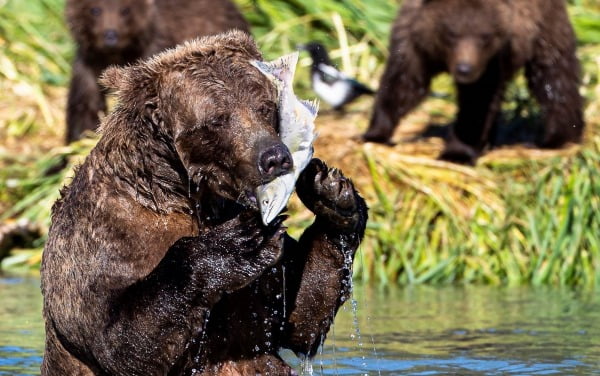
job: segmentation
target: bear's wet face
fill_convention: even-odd
[[[257,205],[254,195],[256,187],[288,172],[292,166],[291,153],[278,137],[278,113],[275,90],[265,77],[249,65],[238,71],[213,69],[201,72],[190,70],[174,72],[164,80],[170,82],[168,91],[160,94],[160,103],[167,103],[161,115],[171,129],[176,149],[192,181],[199,187],[206,188],[225,198],[253,206]]]
[[[137,38],[147,29],[152,20],[154,9],[153,0],[83,0],[76,2],[71,2],[67,11],[67,17],[78,43],[98,51],[115,52],[128,48],[137,42]]]

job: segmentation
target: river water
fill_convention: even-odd
[[[340,311],[321,352],[312,360],[313,375],[563,375],[600,375],[600,292],[581,292],[551,288],[447,287],[429,287],[423,286],[381,289],[357,285],[354,289],[354,301],[348,301]],[[38,375],[43,347],[43,326],[41,318],[41,299],[39,291],[39,278],[0,277],[0,375]],[[292,353],[283,351],[282,355],[301,373],[302,364]]]

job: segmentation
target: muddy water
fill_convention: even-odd
[[[313,360],[312,371],[314,375],[579,375],[600,375],[600,292],[576,292],[551,288],[444,287],[437,288],[427,287],[394,288],[385,290],[371,289],[357,284],[354,295],[356,311],[351,300],[341,310],[322,350]],[[38,278],[0,278],[0,375],[38,375],[43,347],[43,330]],[[293,354],[283,351],[282,355],[300,371],[304,368]]]

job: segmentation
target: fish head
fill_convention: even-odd
[[[290,174],[286,175],[283,175],[268,183],[260,186],[256,190],[256,195],[262,219],[264,224],[267,225],[280,214],[285,207],[294,189],[295,179],[294,174]]]

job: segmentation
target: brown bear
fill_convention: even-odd
[[[579,91],[579,63],[575,53],[576,42],[563,0],[405,0],[391,31],[390,57],[381,81],[369,127],[362,137],[367,141],[388,143],[399,120],[423,100],[428,93],[431,77],[446,70],[453,76],[457,90],[459,111],[440,159],[473,164],[488,143],[491,129],[498,115],[505,86],[520,68],[524,67],[529,89],[540,105],[546,133],[538,143],[542,147],[553,148],[581,140],[584,124],[582,112],[583,103]]]
[[[66,138],[67,143],[79,139],[85,130],[95,130],[99,123],[99,113],[106,113],[105,91],[98,85],[97,81],[102,71],[111,65],[134,63],[137,59],[147,57],[191,38],[219,33],[232,29],[239,29],[248,32],[249,26],[234,4],[227,0],[68,0],[65,9],[67,22],[77,45],[76,54],[72,69],[72,77],[67,102],[66,121],[67,125]]]
[[[47,340],[41,375],[288,375],[294,372],[277,354],[283,347],[311,357],[322,343],[338,309],[348,296],[353,256],[363,236],[367,217],[367,207],[348,178],[314,158],[300,176],[295,188],[301,200],[317,217],[297,241],[286,234],[282,215],[267,226],[262,224],[254,189],[290,169],[291,155],[278,136],[277,90],[250,61],[262,58],[251,38],[244,32],[234,31],[196,40],[127,67],[112,67],[103,75],[103,83],[117,92],[117,107],[100,125],[101,138],[53,207],[52,220],[41,268]]]

